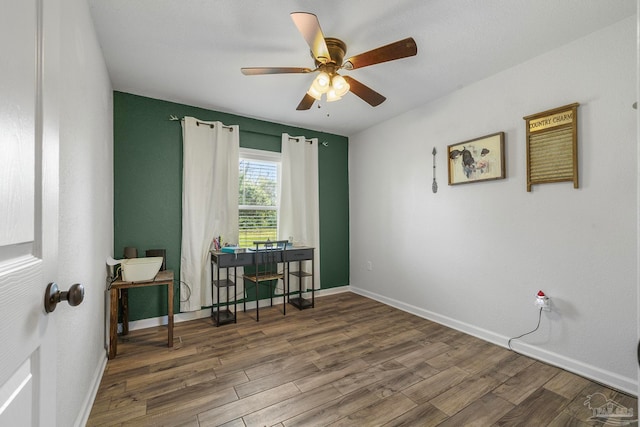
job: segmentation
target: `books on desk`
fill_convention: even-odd
[[[221,248],[221,252],[226,253],[230,253],[235,254],[242,253],[246,252],[246,248],[242,248],[234,246],[225,246]]]
[[[263,251],[280,250],[284,250],[285,246],[283,244],[275,245],[275,244],[271,247],[261,247],[257,249],[257,251],[261,252]],[[257,247],[248,247],[244,250],[247,252],[256,252],[256,248]],[[288,250],[293,248],[292,244],[287,242],[286,247],[287,251]]]
[[[249,252],[256,252],[256,247],[249,247],[245,248],[234,246],[223,246],[220,250],[220,252],[227,253],[235,254]],[[268,248],[262,247],[258,249],[259,251],[280,250],[285,249],[284,244],[276,245],[274,244],[273,246]],[[293,247],[291,243],[286,243],[286,249],[292,249]]]

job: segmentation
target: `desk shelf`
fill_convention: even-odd
[[[303,271],[293,271],[288,274],[290,274],[294,276],[301,277],[311,277],[312,275],[313,274]]]
[[[288,298],[289,303],[300,310],[313,308],[315,304],[315,278],[313,273],[314,269],[314,248],[306,248],[296,252],[287,258],[287,266],[289,287]],[[291,276],[298,278],[298,290],[291,291],[290,280]],[[311,261],[310,272],[304,271],[302,263],[305,261]],[[311,288],[307,289],[304,285],[307,279],[311,277]],[[291,263],[297,266],[297,270],[291,270]],[[310,292],[310,298],[307,296]]]
[[[213,320],[216,324],[216,326],[232,323],[236,323],[236,317],[235,312],[233,312],[228,309],[219,310],[212,312],[211,316]]]
[[[289,299],[289,303],[300,310],[311,308],[313,307],[314,303],[313,299],[310,299],[302,297],[303,291],[299,290],[295,292],[299,296]],[[291,271],[288,273],[292,276],[298,277],[299,279],[300,286],[302,286],[302,278],[311,277],[314,275],[305,271]]]
[[[229,279],[223,279],[219,280],[214,280],[213,283],[216,287],[220,288],[235,287],[235,282]]]
[[[314,304],[312,300],[306,298],[300,297],[289,298],[289,303],[300,310],[306,309],[309,308],[313,308]]]
[[[233,269],[234,277],[237,277],[237,266],[222,266],[218,264],[212,253],[211,260],[211,292],[212,300],[211,317],[214,323],[217,327],[226,324],[237,322],[236,286],[235,282],[229,278],[230,269]],[[220,288],[226,289],[226,299],[223,303],[220,298]],[[220,270],[224,268],[226,271],[226,278],[220,279]],[[216,292],[217,307],[215,307],[214,300],[214,287]],[[231,292],[233,296],[233,300],[228,297]],[[230,310],[231,305],[233,305],[233,311]]]

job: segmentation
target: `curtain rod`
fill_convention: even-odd
[[[170,121],[180,121],[184,118],[180,118],[174,115],[170,115],[169,118]],[[254,133],[264,135],[264,133],[258,131],[248,130],[243,131],[245,132]],[[326,140],[321,143],[322,146],[327,147],[329,144]],[[229,130],[232,131],[232,127],[223,125],[223,128],[231,129]],[[198,121],[196,122],[198,123],[207,124],[212,126],[213,127],[211,124]],[[306,139],[305,138],[305,142],[312,142],[312,140]],[[289,137],[289,140],[298,140],[295,138]]]
[[[298,138],[290,137],[287,139],[290,141],[298,141]],[[312,139],[304,139],[305,143],[306,142],[312,143]]]
[[[321,145],[326,147],[330,144],[326,141],[322,141],[324,142],[321,142]],[[298,141],[298,138],[290,137],[287,139],[290,141]],[[306,142],[312,143],[314,141],[311,139],[304,139],[305,143]]]
[[[196,119],[196,124],[199,126],[201,124],[210,126],[212,129],[214,126],[214,124],[201,121],[200,121]],[[180,118],[174,115],[170,115],[169,118],[170,121],[181,121],[185,118]],[[222,125],[223,129],[228,129],[233,132],[233,127],[231,126]]]

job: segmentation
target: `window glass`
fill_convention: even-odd
[[[279,153],[271,153],[254,150],[241,150],[239,165],[239,247],[252,247],[254,241],[271,240],[277,240],[278,197],[277,199],[279,172]]]

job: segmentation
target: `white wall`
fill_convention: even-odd
[[[68,0],[62,3],[61,48],[61,80],[59,242],[59,272],[58,283],[64,290],[74,283],[82,283],[85,288],[85,301],[79,306],[74,308],[62,303],[56,311],[58,330],[58,360],[57,426],[84,425],[106,362],[105,341],[105,259],[113,251],[113,153],[112,88],[85,0]]]
[[[539,331],[513,344],[517,350],[636,394],[637,292],[637,176],[636,111],[631,107],[636,98],[636,16],[453,93],[446,97],[350,137],[350,203],[351,287],[358,292],[505,346],[508,339],[534,329],[539,312],[532,302],[539,288],[552,298],[553,312],[544,313]],[[575,102],[579,102],[579,190],[568,183],[536,185],[526,193],[525,116]],[[447,186],[447,145],[501,131],[506,133],[507,179],[456,186]],[[437,147],[438,193],[432,194],[432,148]],[[372,262],[373,271],[367,271],[367,261]]]

